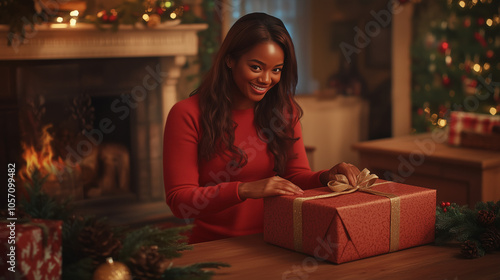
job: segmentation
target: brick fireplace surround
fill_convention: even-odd
[[[99,31],[93,26],[79,24],[75,27],[59,29],[43,26],[28,35],[25,44],[17,46],[7,46],[6,39],[0,46],[0,80],[3,88],[0,94],[0,129],[7,132],[7,139],[0,143],[1,163],[4,167],[10,162],[16,162],[20,169],[21,163],[20,128],[16,121],[22,112],[21,105],[23,97],[35,93],[50,94],[50,86],[39,86],[38,81],[54,75],[52,83],[64,82],[73,65],[77,65],[75,72],[79,73],[85,70],[96,77],[104,67],[112,68],[135,67],[134,69],[118,69],[123,73],[136,72],[136,78],[129,80],[129,95],[136,98],[128,110],[133,112],[130,116],[130,164],[131,192],[97,199],[81,199],[76,202],[78,209],[92,214],[105,216],[117,224],[140,224],[162,220],[170,216],[170,211],[164,202],[162,172],[162,147],[163,125],[169,110],[178,99],[177,84],[187,57],[196,55],[198,50],[198,39],[197,32],[206,28],[205,24],[184,24],[145,29],[120,28],[119,32]],[[114,106],[104,105],[119,116],[127,111],[123,107],[128,100],[101,94],[100,98],[105,97],[116,102]],[[111,125],[103,119],[95,119],[97,124],[102,123],[96,128],[105,131]],[[0,26],[0,38],[7,38],[7,30],[5,26]],[[92,82],[100,79],[95,77],[88,82],[81,83],[92,89]],[[107,93],[112,86],[105,75],[102,82],[108,84]],[[93,92],[99,92],[99,83],[94,83]],[[53,69],[55,64],[56,68],[50,75],[45,69]],[[96,131],[93,139],[99,136]],[[142,94],[145,88],[148,94]],[[107,64],[100,67],[100,63]]]

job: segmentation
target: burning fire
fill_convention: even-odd
[[[33,173],[37,170],[39,171],[41,176],[44,177],[48,175],[53,176],[58,176],[59,173],[63,171],[65,164],[61,157],[55,158],[51,143],[52,143],[53,139],[52,135],[47,131],[52,127],[52,123],[43,127],[40,142],[41,140],[41,150],[38,152],[35,146],[29,146],[23,143],[23,158],[26,163],[25,167],[21,170],[20,174],[23,179],[31,179]]]

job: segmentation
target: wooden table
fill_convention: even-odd
[[[431,133],[361,142],[352,146],[359,152],[359,167],[368,169],[381,178],[429,188],[437,189],[437,202],[445,201],[454,202],[459,204],[473,206],[479,201],[500,201],[500,152],[451,146],[446,143],[443,134]]]
[[[500,280],[500,250],[477,259],[465,259],[459,256],[459,245],[438,246],[425,245],[391,253],[340,264],[334,264],[317,260],[310,256],[286,249],[264,242],[261,234],[257,234],[195,244],[192,251],[184,251],[183,256],[173,260],[175,266],[187,265],[199,262],[216,261],[229,263],[232,267],[215,270],[216,274],[212,280],[230,279],[234,280],[255,279],[259,280],[270,279],[394,279],[437,279],[441,280],[492,279]]]

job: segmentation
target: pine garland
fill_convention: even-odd
[[[91,279],[95,269],[102,263],[96,263],[95,255],[98,251],[88,255],[89,247],[95,247],[97,251],[100,246],[86,246],[82,243],[81,232],[108,231],[101,235],[113,239],[109,241],[118,242],[120,246],[114,246],[105,254],[111,254],[114,259],[131,267],[131,260],[143,246],[156,246],[161,257],[167,259],[173,259],[181,256],[181,251],[193,249],[185,241],[181,233],[189,230],[191,226],[163,229],[147,226],[138,229],[118,228],[111,228],[104,218],[100,219],[90,216],[80,216],[73,214],[70,199],[62,202],[46,193],[42,188],[47,177],[41,178],[39,170],[35,170],[31,176],[32,180],[25,185],[27,197],[21,200],[20,209],[33,218],[63,221],[62,236],[63,264],[62,279],[81,280]],[[167,267],[159,279],[210,279],[214,272],[205,268],[214,268],[229,267],[227,263],[215,262],[206,262],[181,267]]]
[[[443,202],[436,210],[435,239],[436,244],[441,245],[450,242],[458,242],[462,244],[461,252],[464,257],[471,258],[476,258],[484,256],[488,251],[500,249],[500,201],[496,202],[478,202],[473,209],[466,206],[460,206],[455,203],[447,203]]]

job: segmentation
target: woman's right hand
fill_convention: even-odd
[[[281,177],[277,176],[272,177],[252,182],[243,182],[239,184],[238,191],[240,198],[244,200],[248,198],[254,198],[252,199],[281,195],[293,195],[302,194],[303,190],[291,182]]]

